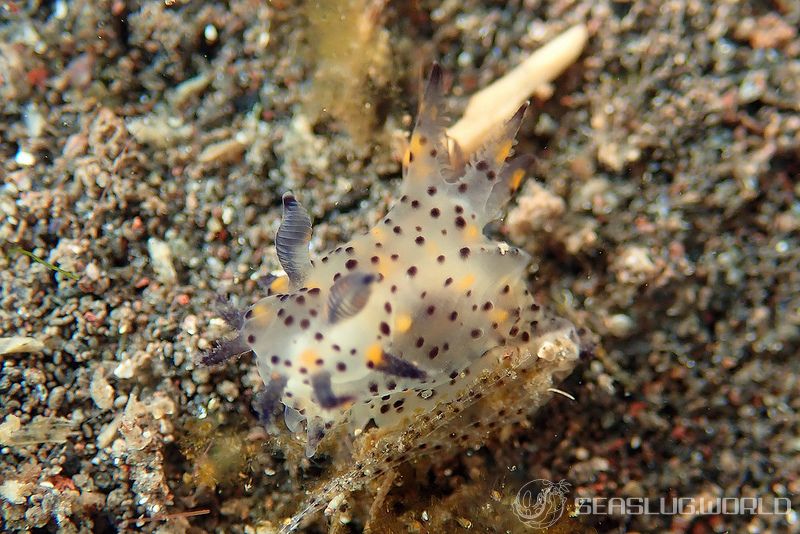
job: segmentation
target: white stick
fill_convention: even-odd
[[[448,130],[448,136],[458,142],[464,153],[468,155],[478,149],[487,136],[511,117],[524,102],[535,92],[538,87],[555,79],[580,56],[588,38],[588,32],[585,25],[580,24],[570,28],[533,53],[518,66],[501,78],[472,96],[461,119]]]

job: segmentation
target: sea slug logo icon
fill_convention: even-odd
[[[566,502],[566,497],[571,486],[565,479],[555,483],[541,478],[527,482],[518,492],[512,507],[513,511],[525,525],[531,528],[543,529],[554,525],[562,516]]]

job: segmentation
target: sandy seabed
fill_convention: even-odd
[[[303,460],[260,431],[250,403],[261,382],[249,357],[216,369],[197,368],[192,359],[226,331],[214,308],[219,293],[244,307],[262,296],[255,280],[278,267],[273,245],[284,190],[298,192],[316,222],[312,250],[318,253],[367,228],[385,212],[399,185],[403,137],[412,123],[422,69],[437,59],[448,74],[450,113],[458,117],[468,95],[505,73],[522,58],[574,23],[586,23],[591,37],[581,58],[553,84],[551,98],[535,97],[516,150],[537,156],[533,175],[494,234],[534,254],[529,277],[537,299],[598,335],[598,348],[558,387],[576,398],[558,395],[524,425],[506,429],[482,449],[404,467],[380,488],[351,495],[330,526],[321,514],[306,529],[314,532],[529,532],[510,507],[518,490],[530,479],[567,480],[572,497],[691,498],[699,502],[741,496],[790,503],[792,510],[771,514],[566,514],[552,532],[796,532],[800,526],[800,251],[800,3],[784,0],[769,2],[632,1],[392,2],[370,8],[369,28],[349,31],[314,15],[320,4],[284,1],[175,2],[61,0],[53,3],[0,1],[0,353],[0,529],[48,532],[273,532],[338,459]],[[364,50],[363,63],[327,52],[352,39]],[[330,62],[360,83],[339,85],[323,74]],[[335,9],[360,9],[366,2],[341,0]],[[383,504],[370,509],[377,490]]]

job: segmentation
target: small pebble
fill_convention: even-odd
[[[628,315],[622,314],[615,314],[606,319],[606,327],[611,334],[619,338],[626,337],[633,331],[634,326],[634,322]]]
[[[32,353],[41,352],[45,347],[42,342],[34,338],[18,336],[0,338],[0,355],[20,353]]]
[[[15,162],[19,165],[25,167],[29,167],[34,165],[38,162],[33,154],[22,149],[19,149],[14,158]]]
[[[173,285],[177,279],[177,274],[173,264],[172,254],[169,245],[164,241],[154,238],[149,238],[147,245],[148,251],[150,255],[152,266],[157,278],[163,283],[169,285]]]
[[[97,407],[104,411],[109,409],[112,407],[114,398],[114,388],[110,385],[105,377],[105,372],[102,367],[98,367],[93,374],[90,384],[90,395]]]

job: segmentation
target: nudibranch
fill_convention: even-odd
[[[282,410],[289,431],[306,430],[306,454],[312,457],[325,434],[344,424],[357,433],[372,424],[387,432],[408,428],[417,419],[456,405],[465,408],[485,394],[487,376],[509,366],[510,355],[516,355],[516,372],[509,375],[509,383],[545,360],[558,363],[545,374],[550,381],[569,373],[577,360],[580,344],[577,332],[569,322],[546,315],[526,288],[525,274],[530,258],[524,251],[485,236],[485,225],[500,218],[512,194],[520,187],[529,157],[510,157],[525,105],[466,161],[449,149],[441,107],[442,72],[434,65],[421,102],[419,113],[403,162],[402,191],[398,201],[373,229],[315,259],[308,252],[312,229],[310,216],[293,193],[283,194],[283,217],[274,242],[285,275],[268,280],[267,295],[243,313],[229,312],[223,316],[239,335],[221,342],[200,360],[205,364],[214,364],[252,350],[265,385],[259,405],[266,420]],[[524,388],[514,394],[524,406]]]

